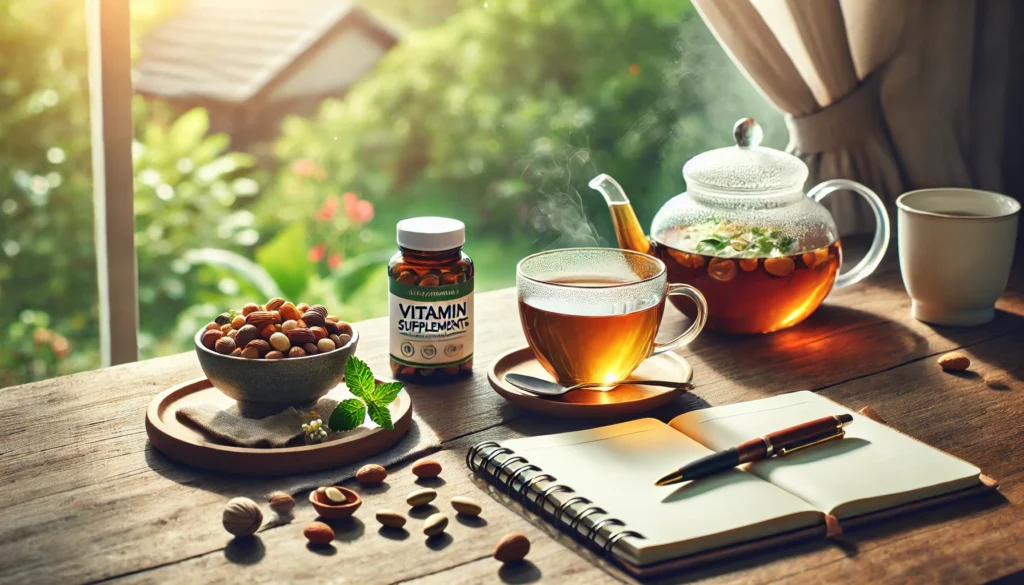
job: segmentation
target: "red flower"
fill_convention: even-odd
[[[326,244],[320,244],[308,250],[308,259],[312,262],[316,263],[321,261],[326,253],[327,248]]]
[[[321,207],[315,212],[315,218],[320,221],[329,221],[334,218],[337,213],[339,206],[339,198],[335,195],[329,195],[324,201]]]
[[[361,225],[370,221],[374,215],[374,210],[373,206],[369,201],[359,199],[354,194],[345,193],[345,212],[346,216],[349,220],[357,225]]]
[[[335,253],[330,255],[327,262],[328,266],[331,270],[336,270],[342,265],[344,260],[343,256],[337,253]]]

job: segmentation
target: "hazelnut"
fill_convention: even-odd
[[[313,335],[316,341],[326,338],[328,334],[325,327],[319,326],[314,326],[309,329]]]
[[[287,354],[289,358],[294,358],[307,356],[305,350],[301,347],[291,347]]]
[[[351,339],[351,335],[343,333],[337,337],[339,338],[336,343],[336,347],[342,347],[348,344]]]
[[[282,323],[281,327],[281,331],[286,334],[297,327],[297,323],[296,320],[287,320]]]
[[[230,326],[234,329],[239,329],[246,324],[246,318],[238,314],[232,321]]]
[[[241,350],[240,357],[247,359],[259,359],[260,357],[259,351],[255,347],[248,346]]]
[[[208,330],[220,330],[220,325],[214,322],[209,322],[211,323],[208,323],[205,329]]]
[[[270,311],[277,311],[280,307],[284,305],[286,301],[284,299],[277,297],[271,299],[267,302],[265,306],[265,310]]]
[[[230,329],[226,334],[226,336],[233,339],[237,337],[238,330],[234,329]]]
[[[312,343],[306,343],[302,345],[302,347],[307,355],[315,355],[319,353],[318,346]]]
[[[340,320],[337,316],[333,315],[328,315],[324,318],[326,322],[334,323],[338,323]]]
[[[317,343],[316,347],[320,353],[326,353],[334,350],[336,347],[333,341],[329,339],[320,339]]]
[[[254,348],[258,353],[260,357],[264,357],[271,349],[271,345],[266,340],[260,339],[254,339],[247,344],[245,348]]]
[[[269,343],[274,349],[283,352],[288,351],[291,346],[291,343],[288,336],[283,333],[275,332],[270,336]]]
[[[233,357],[241,357],[241,354],[243,350],[244,349],[236,347],[232,352],[230,355]]]
[[[224,334],[227,334],[228,331],[232,330],[232,326],[230,322],[226,324],[225,324],[220,327],[220,331]]]
[[[262,512],[257,504],[249,498],[238,497],[230,500],[223,509],[222,520],[224,528],[230,533],[236,536],[250,536],[258,530],[262,523],[263,517]]]
[[[270,508],[279,514],[287,514],[295,507],[295,501],[292,496],[283,492],[279,491],[272,494],[269,500]]]
[[[274,350],[267,353],[264,357],[268,360],[274,360],[283,359],[284,355],[281,351]]]
[[[338,326],[337,322],[325,321],[324,326],[323,326],[326,332],[328,337],[331,335],[336,335],[340,333],[340,330]]]
[[[296,306],[296,307],[299,312],[302,313],[306,312],[311,307],[307,304],[305,303],[301,303]]]
[[[235,340],[230,337],[223,336],[215,342],[215,351],[224,355],[230,355],[236,348]]]
[[[218,330],[205,331],[201,338],[201,343],[210,350],[214,350],[216,342],[223,337],[223,333]]]
[[[253,312],[262,310],[259,306],[254,303],[248,303],[242,307],[242,315],[246,317]]]
[[[340,322],[336,325],[338,325],[339,331],[338,335],[349,335],[349,336],[353,335],[353,330],[352,326],[348,323],[344,322]]]

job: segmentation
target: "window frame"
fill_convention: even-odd
[[[129,0],[86,0],[87,19],[89,88],[94,211],[94,225],[99,303],[100,352],[103,367],[136,361],[138,357],[139,310],[134,207],[132,145],[132,87]]]

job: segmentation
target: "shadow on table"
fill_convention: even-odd
[[[225,548],[224,553],[225,558],[231,563],[243,565],[252,565],[258,563],[265,556],[265,548],[260,537],[256,535],[245,537],[237,537],[231,540]]]
[[[499,569],[498,575],[502,582],[512,584],[526,584],[538,581],[542,576],[540,569],[534,564],[528,560],[521,560],[521,561],[506,563]]]

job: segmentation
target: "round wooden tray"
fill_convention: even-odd
[[[554,378],[540,365],[529,346],[504,353],[493,361],[488,369],[488,380],[497,393],[516,405],[539,413],[568,418],[608,418],[636,414],[663,406],[687,390],[642,385],[642,379],[652,379],[691,382],[693,375],[692,368],[684,358],[670,352],[651,357],[642,363],[631,376],[629,380],[637,380],[636,384],[623,384],[610,391],[590,390],[576,390],[556,398],[541,398],[517,388],[504,380],[505,375],[512,372],[536,376],[550,381]]]
[[[396,443],[408,430],[411,423],[412,407],[410,395],[403,389],[390,407],[394,430],[360,427],[337,439],[319,444],[279,448],[251,448],[232,446],[216,442],[189,424],[179,421],[175,413],[182,405],[195,402],[217,402],[229,407],[234,401],[212,386],[207,378],[199,378],[169,388],[153,399],[146,412],[146,429],[153,446],[172,459],[201,468],[245,475],[271,476],[308,472],[330,468],[358,461],[381,452]],[[344,386],[338,386],[327,395],[344,393]]]

